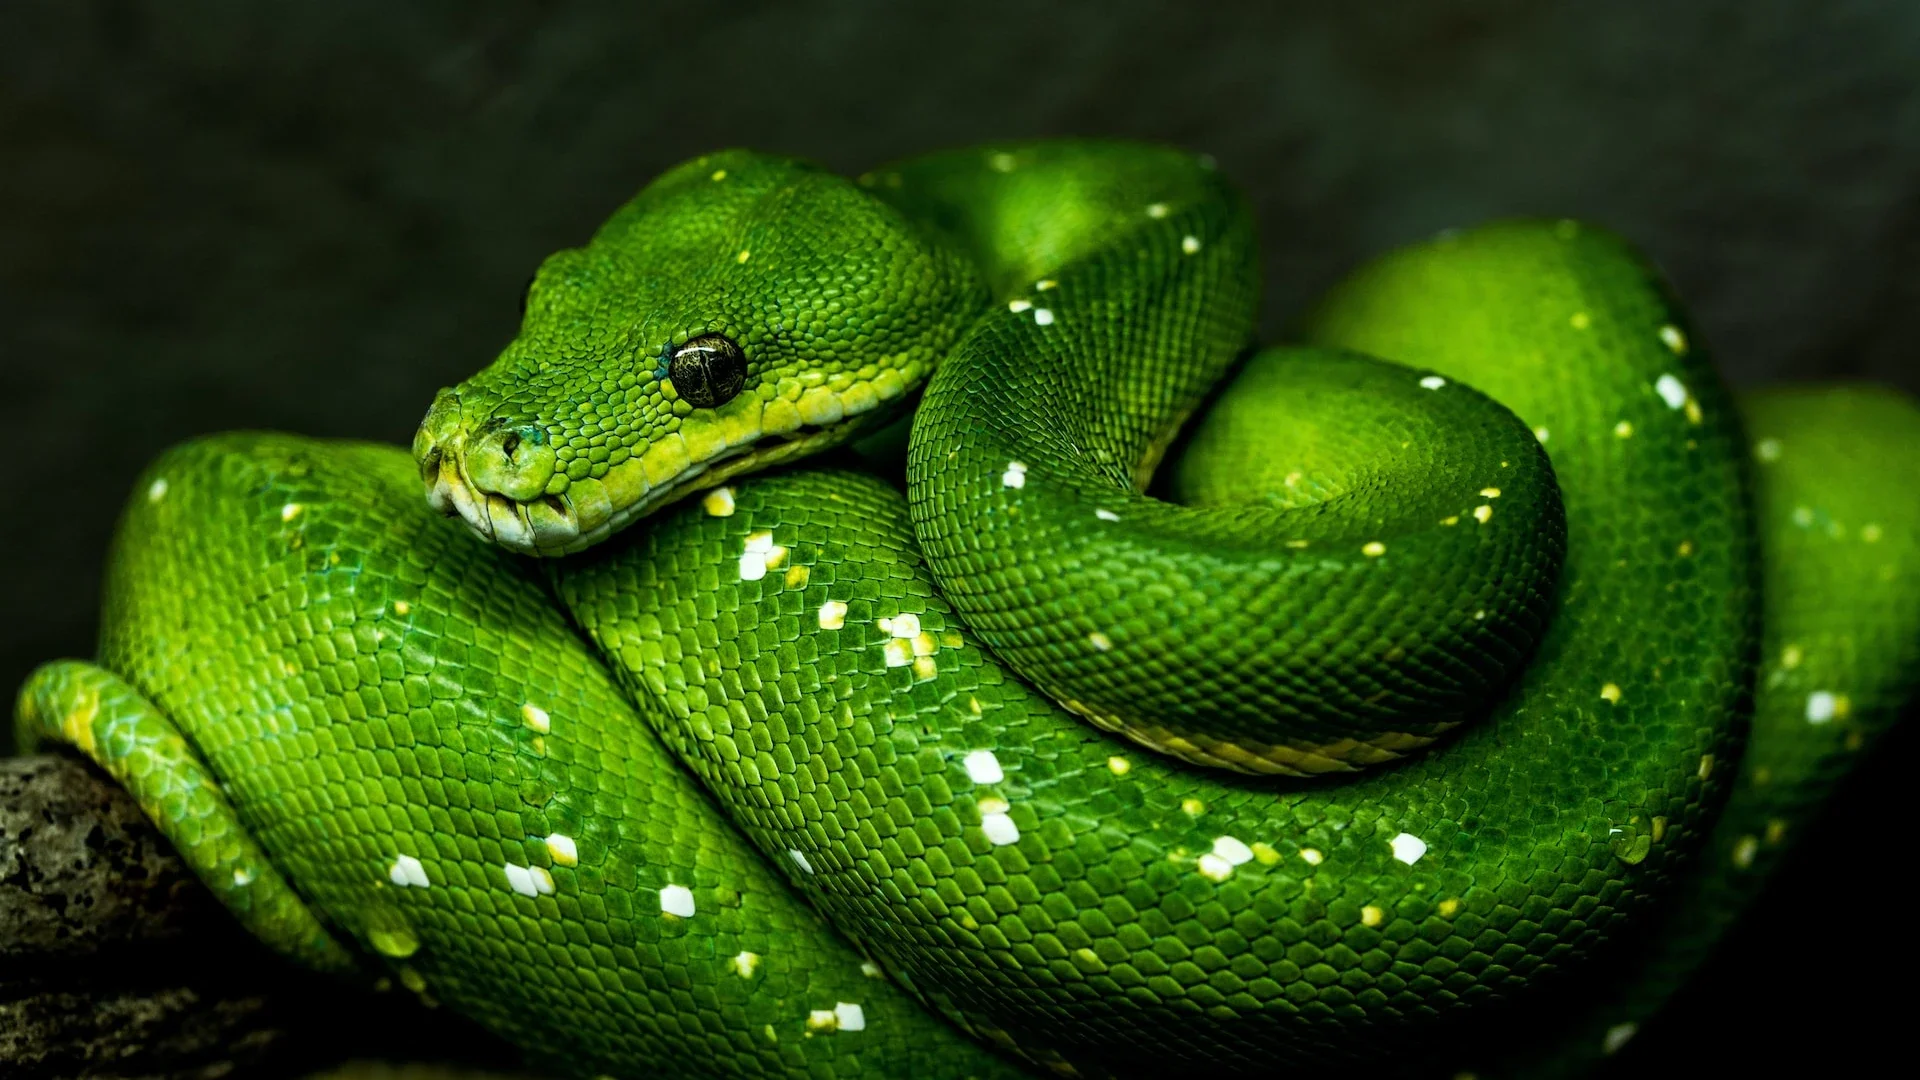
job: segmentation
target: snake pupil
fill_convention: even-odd
[[[674,351],[669,366],[668,375],[681,399],[696,407],[709,408],[721,405],[735,397],[743,387],[746,377],[746,360],[738,344],[723,334],[707,334],[691,339]]]

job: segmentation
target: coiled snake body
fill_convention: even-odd
[[[1108,142],[1045,142],[930,155],[849,183],[794,161],[735,151],[691,161],[656,180],[582,248],[549,258],[531,287],[521,333],[494,365],[437,399],[410,456],[393,448],[245,432],[169,450],[138,483],[111,557],[100,661],[47,664],[20,693],[22,732],[71,742],[117,775],[251,930],[305,964],[390,977],[491,1026],[564,1075],[962,1076],[1257,1071],[1321,1064],[1507,1072],[1580,1066],[1620,1046],[1713,940],[1843,768],[1913,694],[1920,649],[1920,409],[1891,393],[1851,387],[1777,392],[1733,403],[1656,276],[1617,239],[1576,222],[1498,223],[1395,252],[1336,288],[1304,326],[1305,344],[1244,357],[1257,293],[1248,213],[1210,164],[1171,150]],[[884,455],[885,435],[789,470],[777,468],[877,430],[920,392],[902,493],[856,466]],[[1524,1041],[1510,1031],[1520,998],[1556,1002]]]

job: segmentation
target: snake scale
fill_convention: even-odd
[[[1911,699],[1920,667],[1920,408],[1889,390],[1807,386],[1733,399],[1655,271],[1605,230],[1570,221],[1502,221],[1391,252],[1331,290],[1286,346],[1250,351],[1258,287],[1250,211],[1208,160],[1169,148],[1082,139],[934,153],[848,181],[792,159],[738,151],[697,158],[657,178],[581,247],[549,257],[530,286],[520,332],[494,364],[436,398],[412,450],[263,433],[212,435],[167,451],[137,483],[110,557],[99,660],[49,663],[20,692],[22,734],[75,745],[125,784],[245,926],[297,961],[441,1002],[507,1036],[541,1069],[570,1076],[953,1077],[1266,1073],[1293,1068],[1497,1076],[1582,1069],[1626,1044],[1752,895],[1835,781]]]

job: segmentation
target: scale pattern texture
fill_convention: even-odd
[[[1920,440],[1920,413],[1901,398],[1860,390],[1761,398],[1744,422],[1658,276],[1616,237],[1572,222],[1498,223],[1394,252],[1337,287],[1305,326],[1306,344],[1244,356],[1255,300],[1252,227],[1239,197],[1202,160],[1161,148],[1065,141],[936,154],[846,182],[790,160],[730,151],[675,169],[535,281],[524,335],[491,367],[437,400],[414,450],[236,433],[176,447],[139,480],[110,561],[101,657],[43,667],[19,697],[24,732],[73,744],[119,775],[250,929],[304,963],[378,977],[478,1018],[560,1075],[923,1076],[1235,1074],[1432,1061],[1501,1073],[1576,1067],[1616,1048],[1736,913],[1820,795],[1911,695],[1920,628],[1911,468]],[[924,384],[902,491],[846,468],[754,472],[846,440]],[[1492,1061],[1474,1036],[1568,988],[1571,971],[1615,973],[1562,1015],[1566,1055]],[[739,396],[696,408],[670,384],[675,348],[714,333],[742,347]],[[1758,692],[1761,742],[1741,761]]]

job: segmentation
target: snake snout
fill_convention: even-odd
[[[569,497],[547,491],[558,471],[558,459],[544,429],[532,424],[516,424],[497,416],[470,429],[461,413],[462,403],[456,391],[442,389],[415,436],[413,451],[431,507],[450,516],[459,515],[479,537],[526,554],[558,554],[578,542],[582,525]]]
[[[528,502],[542,495],[555,472],[557,460],[554,449],[548,444],[545,431],[537,426],[526,425],[517,427],[495,427],[467,441],[464,454],[465,474],[480,492],[504,497],[519,502]]]
[[[457,512],[453,489],[460,481],[458,466],[460,439],[459,396],[449,388],[444,388],[437,394],[432,406],[416,432],[411,450],[420,469],[430,507],[444,514],[451,515]]]

